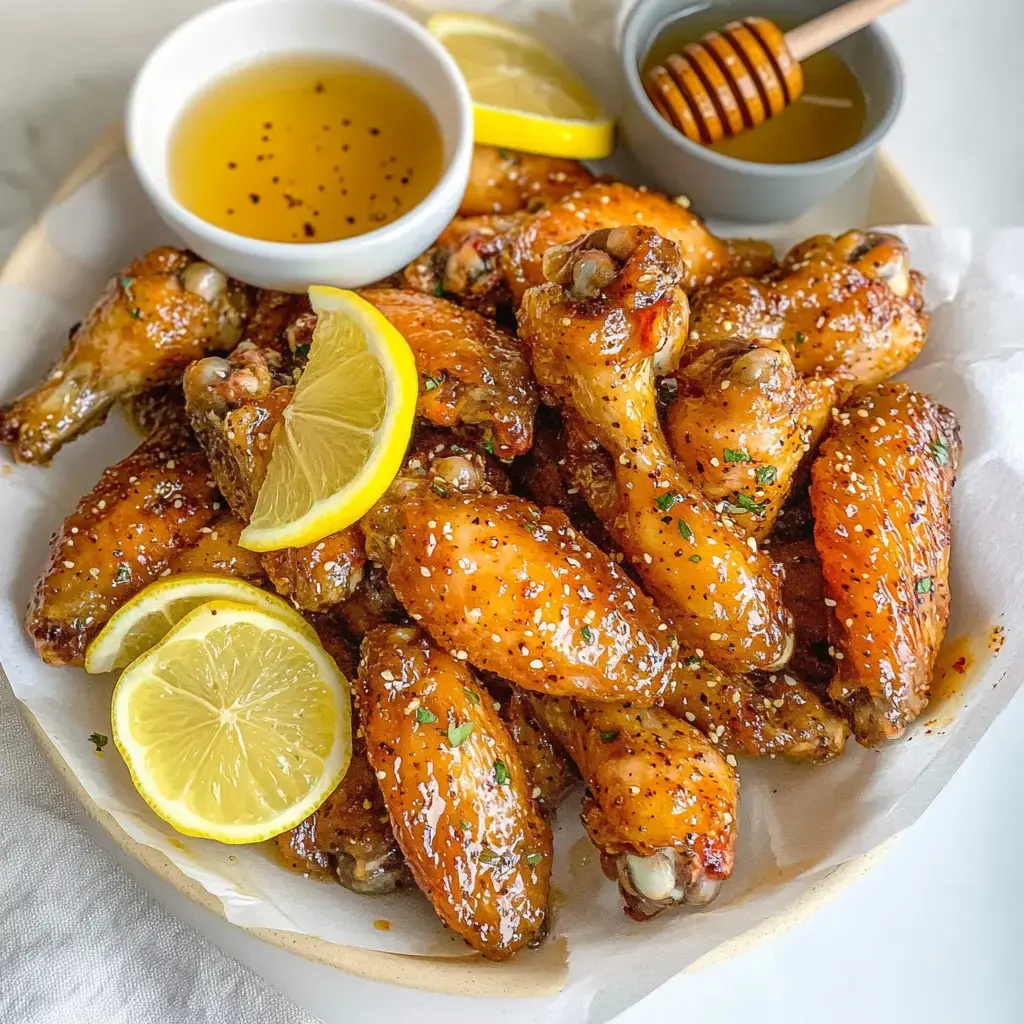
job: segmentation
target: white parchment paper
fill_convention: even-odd
[[[778,914],[839,864],[874,848],[912,824],[943,786],[1017,688],[1024,613],[1017,598],[1024,588],[1024,536],[1020,528],[1024,470],[1024,229],[972,235],[966,231],[904,228],[916,266],[928,274],[927,300],[933,315],[930,342],[904,378],[957,411],[966,448],[954,496],[951,637],[967,637],[972,663],[962,688],[924,715],[904,739],[876,752],[853,746],[839,762],[817,770],[760,762],[742,762],[741,835],[737,872],[713,906],[701,912],[669,914],[640,926],[622,915],[614,885],[604,878],[577,821],[578,802],[570,798],[559,817],[555,885],[564,895],[554,915],[554,933],[570,939],[569,984],[545,1016],[552,1021],[602,1021],[629,1005],[720,943]],[[424,898],[414,893],[372,900],[287,873],[258,848],[233,848],[180,836],[154,816],[136,793],[112,745],[98,756],[87,738],[92,731],[108,734],[111,679],[89,678],[82,670],[50,669],[37,660],[22,627],[23,616],[51,534],[108,465],[127,454],[138,441],[114,415],[109,423],[63,450],[49,469],[12,465],[0,458],[0,661],[11,684],[93,799],[135,839],[160,850],[219,899],[229,919],[241,925],[289,929],[368,949],[462,957],[466,948],[441,928]],[[47,213],[29,248],[0,281],[0,401],[36,382],[59,350],[70,326],[86,311],[110,273],[157,242],[172,241],[139,191],[121,158]],[[515,5],[519,15],[602,83],[614,19],[614,4],[574,2]],[[1005,630],[1001,653],[990,652],[991,630]],[[392,922],[388,933],[372,927],[380,917]],[[41,278],[26,268],[47,267]]]

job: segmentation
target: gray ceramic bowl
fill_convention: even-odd
[[[688,140],[660,116],[644,92],[638,71],[661,25],[688,6],[683,0],[638,0],[622,27],[620,50],[625,82],[621,120],[625,140],[637,162],[645,168],[651,182],[669,193],[687,195],[700,215],[746,222],[786,221],[798,216],[839,187],[870,158],[893,123],[902,102],[903,74],[894,48],[882,30],[875,24],[836,44],[835,50],[853,71],[865,93],[867,104],[866,133],[855,146],[829,158],[800,164],[761,164],[729,158]],[[787,14],[805,21],[835,6],[837,0],[785,0],[767,5],[750,4],[750,10],[772,18]],[[735,0],[710,0],[711,7],[723,5],[723,22],[735,19]]]

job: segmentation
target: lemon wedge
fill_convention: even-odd
[[[415,357],[402,336],[376,308],[351,291],[326,286],[310,287],[309,298],[318,317],[308,361],[289,404],[248,526],[241,532],[240,543],[249,550],[264,551],[311,544],[358,521],[383,494],[399,470],[411,433],[418,391]]]
[[[159,643],[174,625],[195,608],[213,599],[222,599],[262,608],[284,619],[316,641],[316,634],[302,617],[281,599],[239,579],[209,574],[182,574],[155,581],[132,598],[113,615],[87,649],[85,660],[86,671],[94,674],[107,672],[124,667]]]
[[[427,21],[427,28],[448,50],[464,75],[474,106],[475,139],[478,143],[566,158],[599,159],[609,156],[614,146],[614,126],[593,96],[560,58],[529,34],[496,18],[459,12],[437,13]]]
[[[260,842],[291,828],[319,807],[344,776],[351,754],[350,698],[347,681],[330,657],[304,631],[265,609],[224,601],[211,601],[190,612],[154,647],[124,670],[113,692],[112,735],[139,792],[157,814],[183,834],[235,844]]]

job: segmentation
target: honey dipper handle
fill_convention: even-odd
[[[883,14],[901,4],[905,0],[848,0],[850,1],[786,33],[784,38],[791,56],[798,62],[859,30]]]

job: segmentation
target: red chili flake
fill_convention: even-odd
[[[961,656],[952,664],[951,668],[961,674],[964,674],[966,669],[967,660],[965,656]]]

